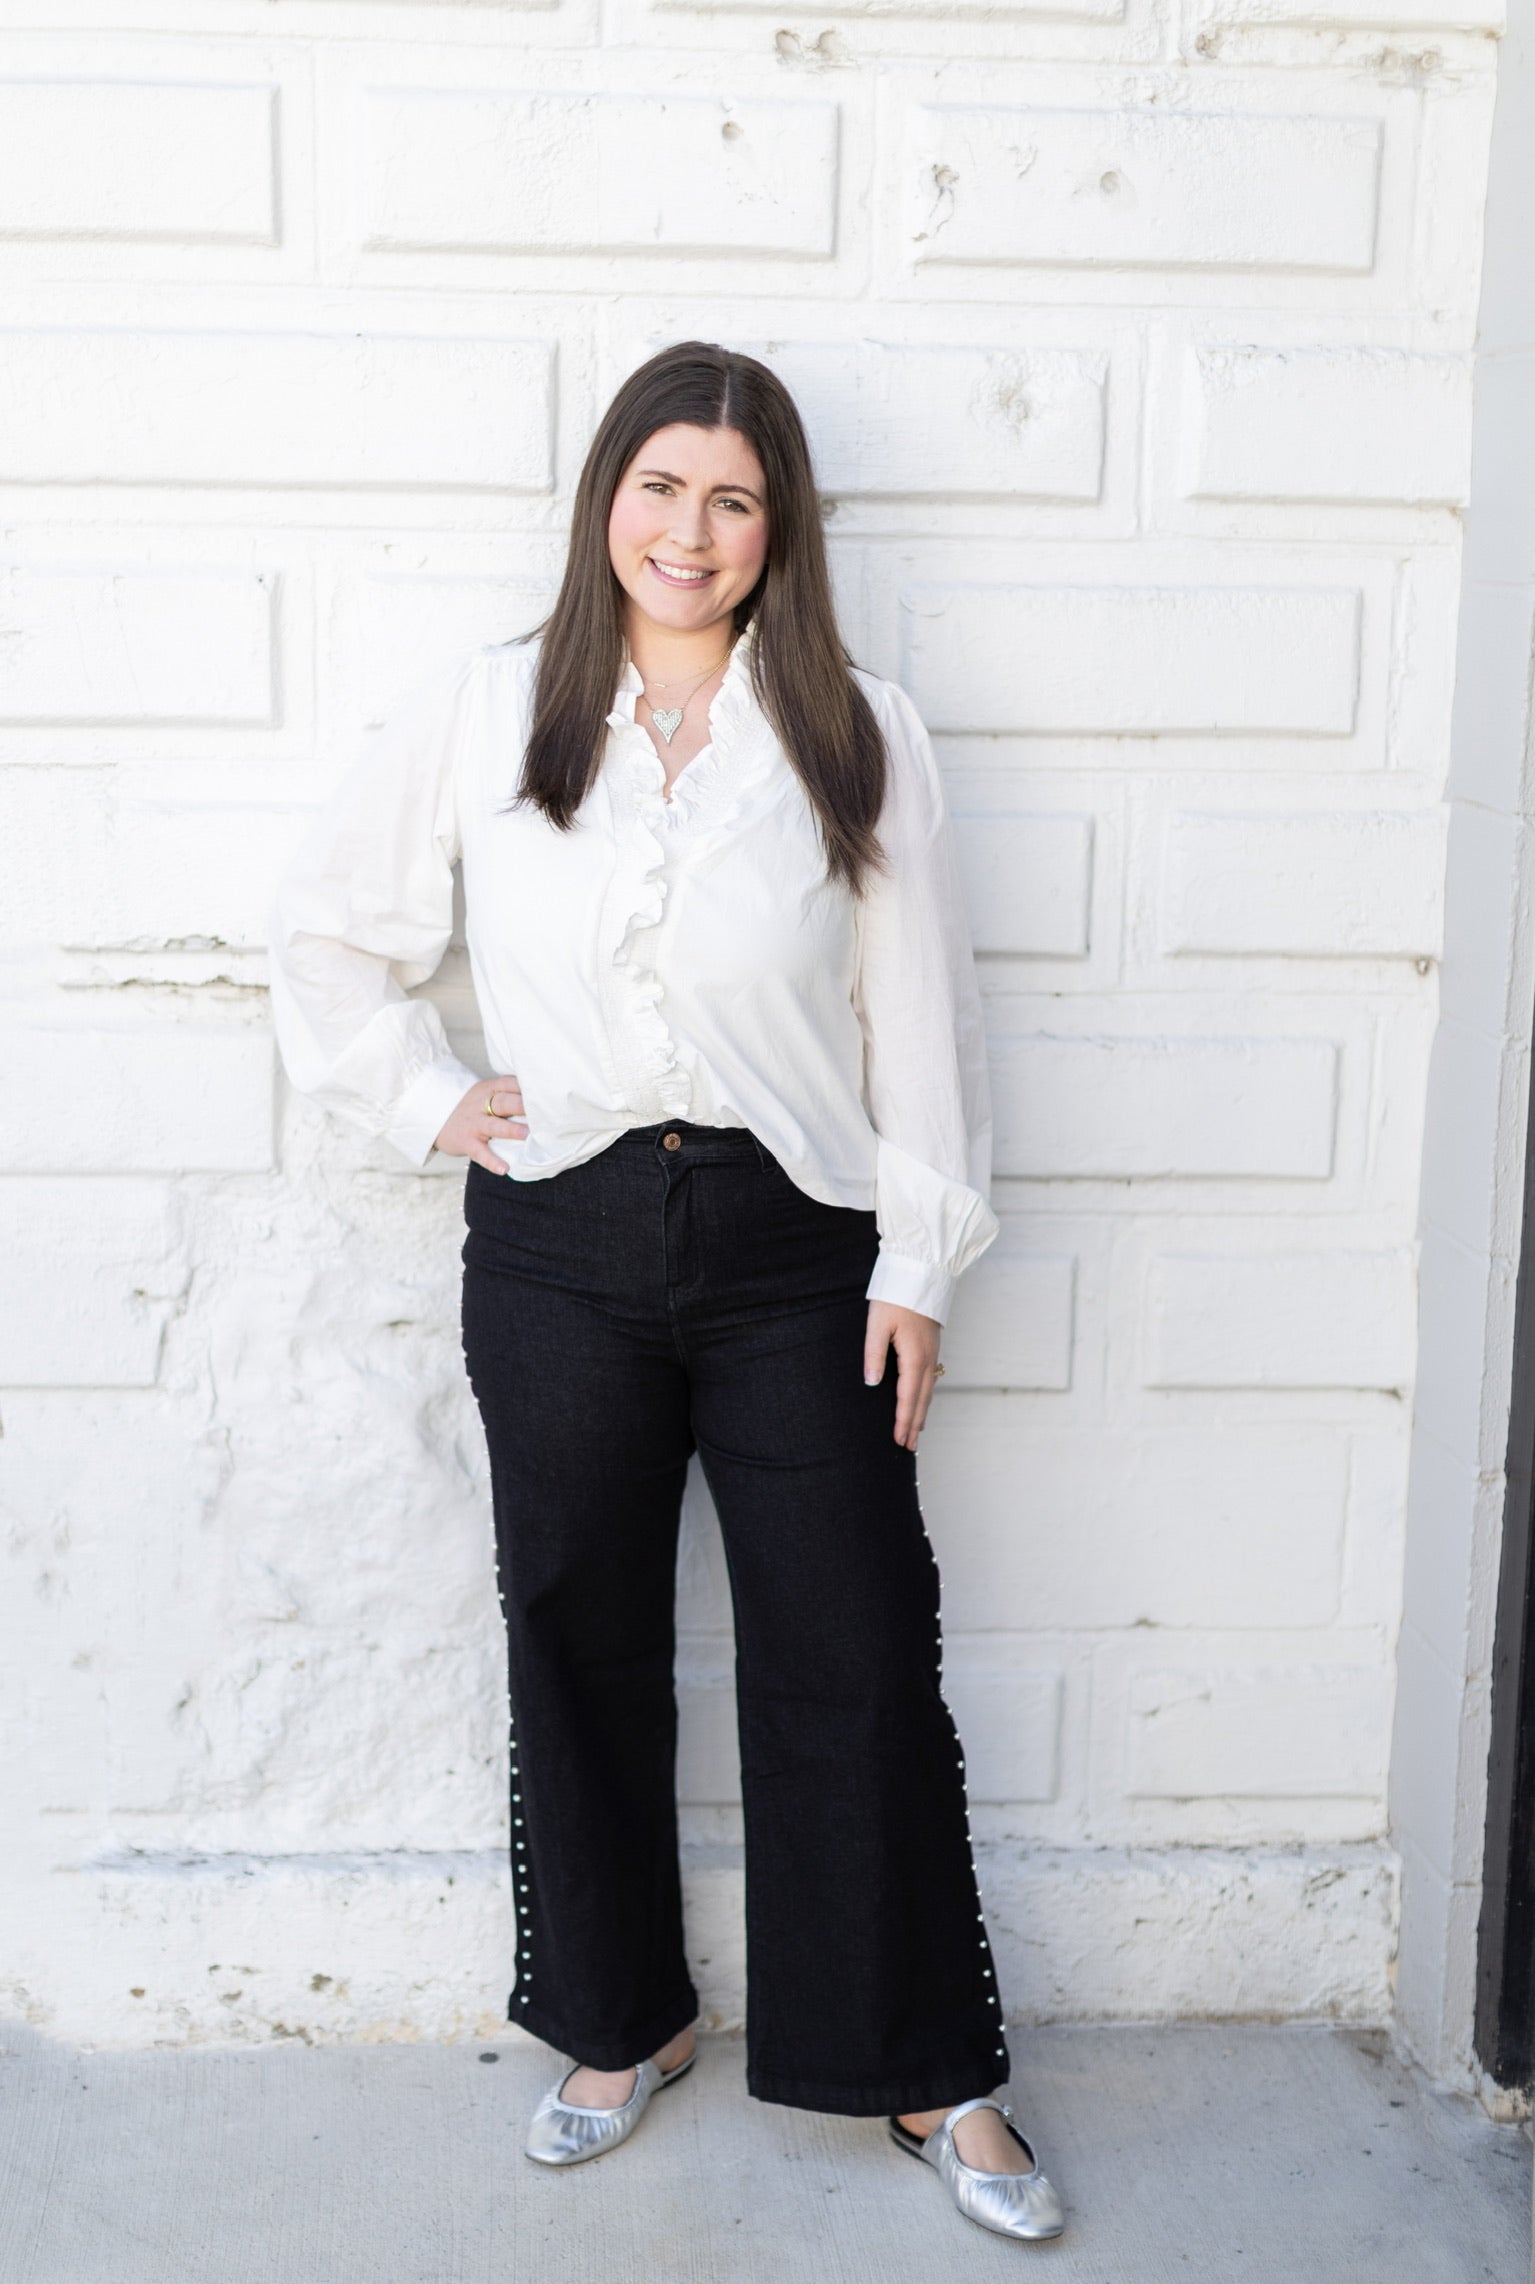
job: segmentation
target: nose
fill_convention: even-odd
[[[695,551],[705,550],[710,543],[705,510],[701,502],[691,506],[679,501],[676,515],[668,535],[678,546]]]

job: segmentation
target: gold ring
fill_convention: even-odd
[[[496,1115],[493,1108],[494,1096],[496,1089],[492,1088],[487,1096],[485,1108],[486,1114],[492,1117]]]
[[[935,1377],[943,1375],[946,1371],[946,1367],[942,1362],[935,1364],[934,1371]]]

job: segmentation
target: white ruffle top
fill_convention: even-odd
[[[978,987],[941,783],[927,731],[900,687],[855,669],[886,738],[891,763],[879,834],[892,871],[874,875],[862,901],[828,880],[810,803],[750,684],[751,627],[737,643],[708,715],[710,743],[683,766],[668,797],[663,766],[636,708],[643,682],[626,660],[598,779],[567,832],[530,805],[513,808],[529,724],[539,638],[481,648],[433,676],[358,752],[282,874],[268,914],[272,1010],[282,1060],[294,1088],[386,1141],[418,1167],[477,1073],[452,1052],[438,1007],[412,992],[434,974],[452,937],[455,863],[463,862],[467,951],[492,1073],[517,1076],[529,1132],[490,1142],[515,1179],[542,1179],[595,1156],[627,1128],[672,1119],[753,1130],[803,1192],[825,1203],[875,1211],[880,1247],[866,1293],[945,1319],[957,1278],[999,1231],[990,1203],[991,1107]]]

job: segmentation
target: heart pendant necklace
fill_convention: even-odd
[[[658,709],[651,700],[651,722],[668,747],[681,725],[687,701],[686,697],[682,705]],[[733,644],[702,674],[690,678],[691,684],[689,696],[730,657]],[[671,683],[658,681],[653,686],[658,690],[676,686],[676,682]]]

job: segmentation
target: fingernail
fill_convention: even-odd
[[[880,1374],[866,1370],[864,1375],[866,1384],[871,1386],[879,1384]]]

